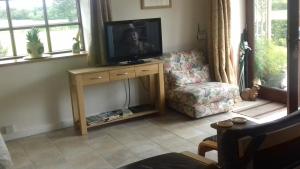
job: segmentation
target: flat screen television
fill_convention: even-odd
[[[116,64],[128,61],[129,64],[143,63],[143,59],[161,56],[162,54],[162,43],[161,22],[161,18],[154,18],[150,19],[130,20],[122,21],[105,22],[105,32],[107,52],[107,60],[109,64]]]

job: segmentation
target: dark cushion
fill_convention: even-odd
[[[165,154],[157,156],[140,161],[127,165],[118,169],[204,169],[208,166],[206,166],[200,162],[192,158],[179,153],[167,153],[169,154]]]

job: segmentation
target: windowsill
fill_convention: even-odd
[[[74,57],[78,57],[87,56],[87,52],[83,51],[85,52],[76,53],[68,52],[70,53],[53,54],[44,54],[42,58],[32,59],[26,56],[26,57],[15,59],[4,60],[0,60],[0,67],[5,66],[21,64],[30,63],[41,62],[54,60],[61,59],[69,58]]]

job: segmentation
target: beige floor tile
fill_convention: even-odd
[[[80,136],[78,131],[76,131],[72,126],[71,128],[61,129],[63,130],[58,130],[48,133],[47,132],[47,137],[52,141],[50,142],[56,143],[68,141],[71,141],[75,139],[83,139],[86,137],[82,137]]]
[[[37,169],[34,165],[33,163],[28,163],[26,164],[21,166],[19,165],[14,165],[12,169]]]
[[[133,154],[130,150],[126,148],[122,148],[114,151],[108,152],[104,154],[101,153],[101,154],[103,157],[112,167],[117,168],[124,165],[140,160],[139,159],[134,153]]]
[[[61,161],[59,162],[58,162],[46,165],[41,165],[36,167],[36,169],[73,169],[73,167],[65,161]]]
[[[206,121],[207,119],[210,123],[214,123],[220,121],[227,120],[225,119],[229,119],[232,117],[227,113],[223,113],[215,115],[214,115],[207,117],[206,116]]]
[[[14,165],[14,169],[24,169],[31,168],[29,167],[35,168],[34,165],[30,159],[29,160],[28,154],[27,154],[24,152],[12,152],[11,155],[12,160]]]
[[[140,154],[150,150],[153,149],[157,149],[161,148],[161,146],[157,144],[150,141],[146,141],[142,142],[136,142],[136,143],[126,147],[132,152],[136,154]]]
[[[38,149],[39,148],[48,147],[52,145],[53,145],[53,144],[50,139],[45,135],[47,134],[41,134],[43,135],[38,135],[30,137],[27,137],[19,140],[19,142],[25,150],[25,151],[30,150]]]
[[[200,142],[201,143],[203,140],[204,139],[208,137],[212,136],[212,135],[208,133],[204,133],[203,135],[199,135],[195,137],[188,139],[188,140],[198,146]]]
[[[216,135],[217,133],[216,129],[210,127],[210,123],[206,123],[208,124],[194,125],[193,128],[196,128],[194,129],[198,130],[204,133],[208,133],[212,135]]]
[[[7,145],[7,147],[10,153],[23,153],[24,151],[23,147],[20,143],[20,142],[16,140],[14,141],[10,141],[6,143]]]
[[[200,135],[204,135],[202,134],[206,133],[202,131],[193,127],[184,127],[182,128],[174,129],[173,132],[177,135],[185,139],[189,139]]]
[[[95,138],[88,140],[88,145],[94,149],[101,150],[99,151],[107,152],[120,147],[123,147],[123,145],[122,145],[117,141],[109,135],[102,135],[101,137]]]
[[[156,126],[151,126],[143,128],[142,128],[138,130],[138,134],[139,133],[144,136],[148,138],[153,139],[164,137],[168,137],[169,136],[174,135],[174,134],[167,130],[163,128]]]
[[[148,139],[148,138],[140,134],[131,134],[133,133],[125,135],[119,136],[115,136],[117,135],[112,136],[116,141],[126,146],[126,145],[130,145],[134,143],[135,142],[147,141]]]
[[[62,163],[65,162],[65,158],[64,157],[58,150],[59,149],[46,147],[43,149],[42,149],[31,151],[25,151],[27,152],[30,159],[34,164],[35,166],[40,167],[46,165],[50,165],[58,163]]]
[[[63,142],[55,143],[55,144],[59,150],[64,156],[66,159],[73,158],[75,156],[81,156],[83,154],[88,153],[93,151],[93,150],[86,142],[81,140],[76,139],[70,142]]]
[[[155,143],[151,142],[141,142],[136,145],[134,145],[130,147],[128,147],[132,153],[133,152],[139,159],[143,159],[152,157],[157,155],[164,154],[170,152],[170,151]]]
[[[112,169],[112,167],[106,160],[105,161],[101,155],[100,155],[95,151],[92,152],[83,154],[80,156],[75,157],[67,160],[67,163],[72,166],[73,169],[101,169]]]
[[[184,145],[188,147],[189,146],[194,145],[194,144],[185,139],[178,136],[172,136],[174,137],[167,138],[163,140],[158,140],[160,141],[156,142],[158,144],[164,148],[165,148],[172,151],[172,149],[173,149],[178,146]]]

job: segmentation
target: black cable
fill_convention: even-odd
[[[123,81],[125,92],[125,96],[126,94],[125,98],[126,96],[125,101],[123,107],[123,108],[127,108],[124,106],[126,106],[128,98],[127,90],[126,81]]]
[[[131,93],[130,80],[129,78],[128,80],[128,109],[130,107]]]

